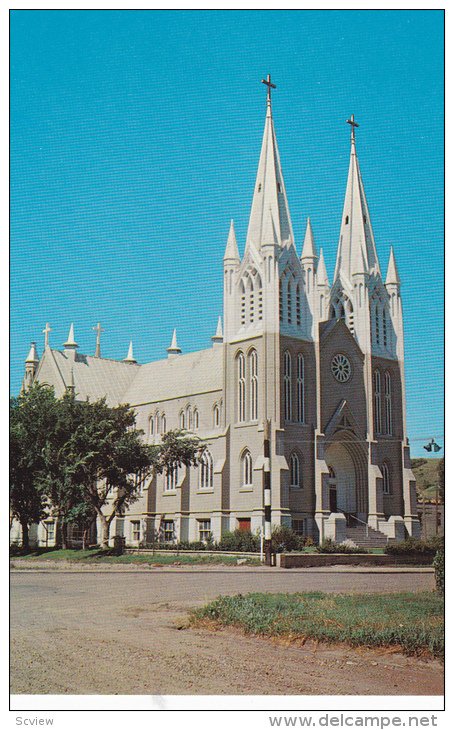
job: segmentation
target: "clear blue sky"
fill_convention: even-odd
[[[11,20],[11,391],[18,393],[30,340],[36,340],[41,355],[45,321],[52,323],[51,345],[60,348],[73,321],[81,352],[94,353],[95,335],[91,327],[100,321],[103,327],[102,355],[120,359],[126,356],[130,337],[140,363],[165,356],[174,325],[184,352],[209,346],[222,306],[222,260],[230,218],[235,220],[239,246],[243,249],[263,129],[266,91],[260,81],[269,71],[277,84],[273,107],[283,170],[298,248],[302,243],[305,217],[310,214],[317,245],[324,248],[330,280],[334,267],[348,165],[349,129],[344,120],[353,112],[359,121],[358,152],[382,269],[385,274],[390,244],[394,246],[401,279],[405,318],[408,419],[413,455],[424,455],[422,440],[433,435],[443,444],[443,11],[12,11]]]

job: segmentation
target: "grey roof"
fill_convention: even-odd
[[[215,346],[209,349],[187,354],[174,356],[164,360],[157,361],[142,365],[136,377],[124,395],[123,400],[132,405],[138,405],[142,403],[154,402],[222,389],[223,381],[223,348]]]
[[[75,359],[68,356],[65,352],[48,349],[45,354],[52,358],[55,372],[55,365],[61,377],[61,384],[53,383],[57,394],[70,384],[71,378],[71,368],[73,372],[76,397],[83,401],[88,397],[93,401],[105,397],[107,402],[111,406],[126,402],[123,395],[136,376],[139,369],[138,365],[85,355],[77,353]],[[41,367],[42,373],[38,373],[38,380],[44,380],[44,367]]]

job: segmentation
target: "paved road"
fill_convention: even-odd
[[[435,582],[431,573],[407,573],[319,572],[315,570],[286,571],[246,568],[177,569],[173,568],[136,572],[13,572],[11,584],[12,660],[12,693],[130,694],[439,694],[442,690],[442,673],[438,662],[421,662],[400,656],[322,646],[288,647],[233,632],[186,628],[187,610],[222,594],[255,591],[385,592],[431,590]]]

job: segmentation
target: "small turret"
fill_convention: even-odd
[[[318,258],[317,257],[313,233],[310,218],[308,216],[307,221],[306,230],[302,252],[301,259],[304,263],[307,259],[313,261]]]
[[[33,383],[38,368],[39,360],[36,348],[36,342],[31,342],[30,350],[27,357],[25,361],[25,373],[22,386],[22,390],[25,392],[30,388]]]
[[[69,358],[76,359],[76,353],[78,346],[77,342],[75,341],[74,332],[74,327],[73,323],[71,323],[69,331],[67,340],[64,344],[64,349],[65,355]]]
[[[397,270],[394,254],[393,247],[391,247],[388,267],[385,285],[388,288],[389,285],[394,285],[398,287],[400,286],[400,279]]]
[[[131,339],[129,346],[128,351],[127,357],[122,361],[129,363],[134,364],[138,361],[134,358],[133,349],[133,344]]]
[[[226,246],[224,257],[224,262],[233,263],[240,263],[240,259],[236,237],[234,226],[234,222],[232,218],[230,225],[229,233]]]
[[[168,356],[169,357],[174,357],[180,354],[181,354],[181,349],[178,345],[177,340],[176,329],[174,329],[171,343],[170,347],[167,348]]]
[[[213,344],[222,344],[223,342],[222,320],[221,316],[219,316],[218,321],[217,328],[215,333],[212,337]]]

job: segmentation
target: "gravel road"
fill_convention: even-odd
[[[386,650],[358,650],[311,643],[298,647],[243,635],[233,630],[212,631],[187,627],[187,609],[205,603],[218,595],[263,591],[388,592],[430,590],[435,586],[432,572],[383,572],[299,570],[290,571],[262,568],[166,568],[142,570],[86,570],[74,573],[70,569],[11,572],[11,690],[13,694],[145,694],[160,695],[183,694],[317,694],[435,695],[443,693],[443,672],[440,662],[414,659]]]

